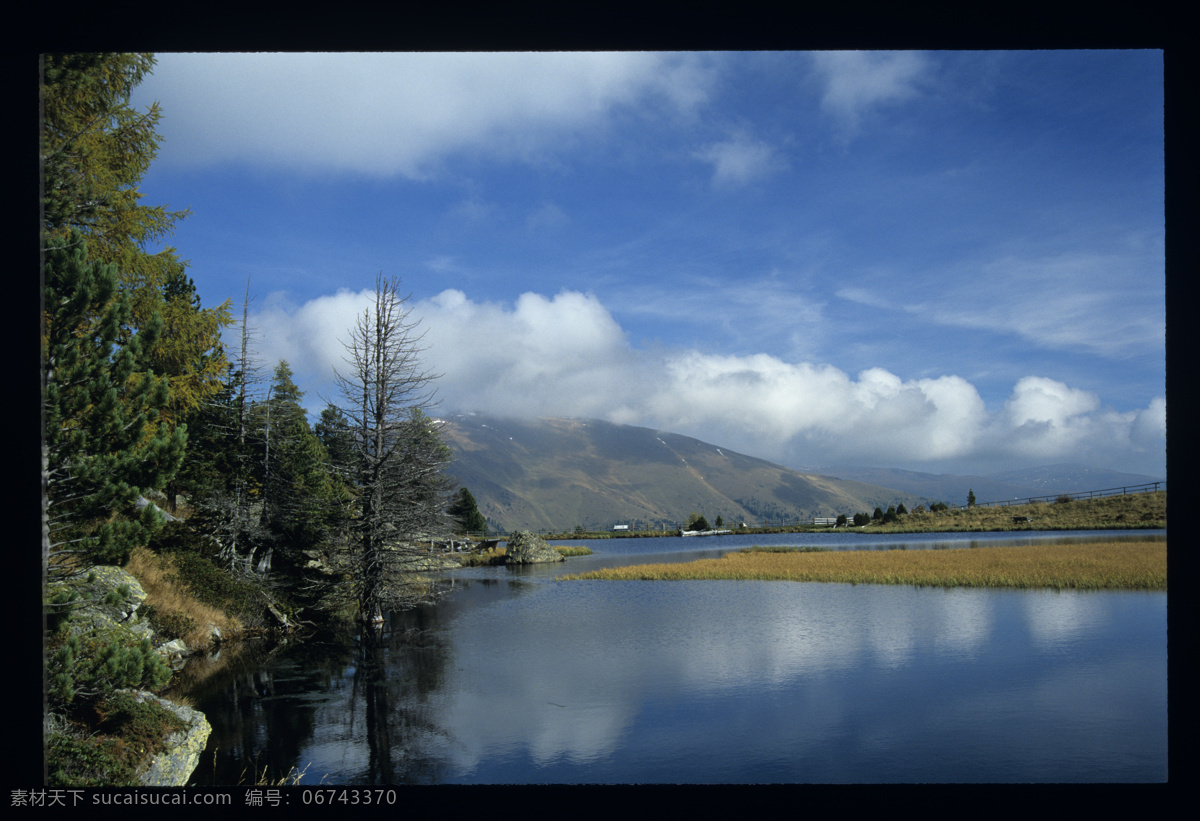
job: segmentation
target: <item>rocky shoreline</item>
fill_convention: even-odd
[[[108,634],[124,634],[132,640],[148,639],[155,653],[177,671],[192,652],[181,639],[161,640],[147,620],[138,613],[147,596],[139,581],[124,569],[113,566],[97,566],[89,569],[82,578],[50,584],[51,595],[65,587],[72,587],[80,603],[72,609],[64,628],[68,635],[86,635],[100,630]],[[154,705],[173,714],[185,729],[167,734],[162,738],[162,752],[149,754],[137,769],[136,783],[148,787],[186,786],[199,761],[212,729],[204,714],[192,708],[169,701],[144,690],[122,690],[132,694],[137,701]],[[218,643],[224,638],[218,628],[211,626],[212,640]],[[47,717],[47,732],[51,720]]]

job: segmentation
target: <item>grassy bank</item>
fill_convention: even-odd
[[[563,576],[561,580],[597,579],[624,580],[775,580],[868,584],[898,584],[919,586],[1036,588],[1100,590],[1105,589],[1166,590],[1166,542],[1148,541],[904,551],[778,551],[750,550],[688,563],[634,565]]]
[[[960,532],[1048,530],[1131,529],[1165,528],[1167,516],[1167,495],[1165,491],[1111,496],[1091,499],[1031,503],[1022,505],[974,507],[936,512],[921,510],[902,515],[894,522],[886,525],[875,523],[851,530],[866,532]]]

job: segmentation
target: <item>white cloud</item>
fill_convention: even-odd
[[[473,302],[458,290],[449,290],[414,306],[414,315],[421,315],[432,367],[443,375],[437,386],[447,408],[474,409],[513,415],[599,415],[605,405],[623,393],[633,354],[620,327],[594,296],[565,291],[550,299],[534,293],[522,294],[513,306]]]
[[[1105,465],[1147,473],[1160,473],[1166,445],[1166,398],[1156,396],[1144,410],[1121,412],[1102,407],[1099,396],[1048,378],[1030,376],[1018,380],[1010,397],[981,440],[981,452],[1041,463],[1064,460]],[[1148,465],[1139,471],[1130,464]]]
[[[667,114],[687,112],[705,100],[711,79],[703,55],[681,54],[573,52],[569,53],[159,54],[155,71],[137,90],[133,101],[139,106],[158,99],[166,111],[160,129],[167,139],[157,160],[161,164],[198,164],[248,160],[293,168],[349,170],[371,175],[428,177],[450,153],[474,152],[530,161],[554,149],[566,136],[581,137],[598,131],[618,108],[643,106]]]
[[[1060,382],[1045,378],[1031,376],[1020,379],[1014,388],[1013,395],[1005,405],[1006,415],[1010,424],[1016,427],[1032,424],[1062,427],[1075,417],[1091,412],[1099,406],[1099,399],[1093,394],[1077,389],[1072,389]]]
[[[786,163],[768,143],[756,140],[745,134],[739,134],[728,140],[707,146],[694,153],[695,158],[713,164],[713,184],[719,187],[742,185],[757,180],[786,167]]]
[[[475,410],[514,416],[552,415],[594,417],[674,431],[785,464],[802,465],[857,462],[892,465],[1045,463],[1049,461],[1078,461],[1156,473],[1166,441],[1165,400],[1157,398],[1144,410],[1120,413],[1103,407],[1096,395],[1041,376],[1020,378],[1003,407],[990,412],[975,387],[959,376],[907,380],[882,368],[870,368],[853,377],[832,365],[787,361],[765,354],[730,356],[684,350],[656,353],[634,349],[608,309],[593,295],[565,290],[552,298],[525,292],[512,304],[474,302],[458,289],[412,304],[412,319],[420,318],[427,367],[442,375],[437,384],[443,410]],[[295,308],[271,304],[251,319],[260,332],[259,349],[265,364],[288,358],[301,385],[329,384],[329,374],[345,355],[339,342],[369,299],[371,293],[342,291]],[[310,397],[309,408],[316,412],[324,403]],[[315,395],[332,399],[328,386]]]
[[[929,60],[922,54],[910,52],[829,51],[813,53],[814,69],[823,86],[822,109],[834,118],[845,132],[852,134],[857,131],[863,118],[872,110],[882,106],[907,100],[917,95],[919,85],[930,69]]]

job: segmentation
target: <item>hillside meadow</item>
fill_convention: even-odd
[[[922,509],[902,515],[897,521],[886,525],[874,523],[859,529],[869,532],[934,532],[1024,530],[1154,529],[1166,527],[1167,509],[1167,491],[1158,492],[1108,496],[1089,499],[1070,499],[1064,495],[1060,500],[1009,505],[992,504],[935,512]]]

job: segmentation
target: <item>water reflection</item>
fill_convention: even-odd
[[[255,755],[275,773],[308,766],[307,784],[326,776],[328,783],[677,783],[981,781],[1157,781],[1166,777],[1166,594],[979,590],[766,582],[554,582],[561,565],[548,572],[480,568],[444,581],[454,591],[435,605],[391,616],[379,643],[307,644],[253,660],[218,684],[216,676],[197,690],[197,702],[213,722],[217,760],[198,781],[236,782],[244,759]]]

